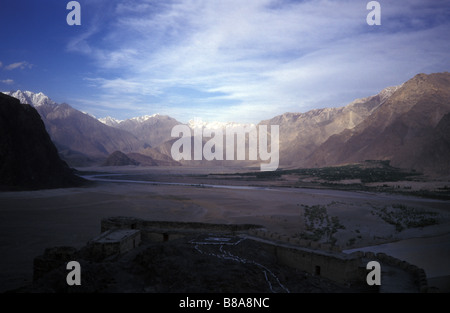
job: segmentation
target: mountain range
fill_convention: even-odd
[[[3,93],[19,99],[21,103],[29,103],[38,111],[50,136],[58,149],[60,156],[72,166],[82,166],[103,163],[108,156],[116,151],[121,151],[125,153],[131,153],[150,148],[152,144],[171,139],[169,130],[166,135],[163,130],[178,122],[168,117],[163,117],[155,116],[150,119],[137,121],[140,128],[131,121],[124,121],[112,127],[90,115],[75,109],[66,103],[58,104],[54,102],[42,93],[35,94],[30,91],[17,91]],[[161,163],[167,164],[167,158],[154,153],[154,155],[163,159]],[[142,135],[146,132],[150,135],[146,138]],[[167,118],[168,126],[164,126]],[[134,134],[126,129],[134,130]],[[157,130],[152,132],[152,127]],[[176,162],[172,160],[175,166]]]
[[[172,127],[181,123],[176,120],[166,115],[153,114],[155,115],[147,115],[128,119],[120,121],[111,117],[102,118],[98,119],[103,123],[114,128],[126,131],[137,137],[141,142],[146,144],[151,147],[159,145],[166,141],[171,139],[170,135]]]
[[[390,160],[393,166],[426,172],[444,174],[450,174],[450,90],[450,73],[419,74],[399,86],[385,88],[378,94],[356,100],[342,107],[316,109],[301,113],[286,113],[261,122],[257,125],[279,125],[280,139],[279,151],[280,167],[287,168],[332,166],[360,162],[367,160]],[[133,118],[121,121],[110,117],[97,119],[90,115],[79,111],[66,104],[57,104],[43,94],[26,91],[17,91],[5,93],[19,99],[23,103],[29,103],[35,107],[45,124],[47,130],[61,155],[70,165],[75,166],[104,163],[107,157],[118,150],[142,165],[161,165],[170,166],[184,164],[193,165],[218,164],[210,161],[185,161],[175,162],[171,157],[170,148],[175,139],[171,137],[171,128],[181,123],[168,116],[156,114]],[[192,121],[188,125],[192,130],[197,127],[222,128],[238,123],[207,123],[200,121]],[[255,163],[248,161],[238,164],[249,166]],[[122,155],[119,159],[126,160]]]
[[[352,129],[366,119],[390,97],[400,86],[386,88],[376,95],[365,98],[355,100],[346,106],[335,108],[328,108],[316,109],[303,113],[287,113],[275,117],[269,120],[260,122],[260,124],[269,125],[280,125],[280,164],[287,166],[305,166],[305,161],[312,152],[319,147],[331,136],[339,133],[347,129]]]
[[[450,167],[450,134],[449,130],[450,110],[450,73],[438,73],[429,75],[420,74],[405,83],[387,98],[375,111],[353,128],[347,129],[330,137],[303,162],[303,166],[313,166],[313,167],[356,162],[367,159],[390,160],[393,166],[437,173],[449,173]]]

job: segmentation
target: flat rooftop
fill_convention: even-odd
[[[131,237],[141,231],[134,229],[114,229],[101,234],[101,235],[93,239],[92,242],[101,243],[117,243],[127,238]]]

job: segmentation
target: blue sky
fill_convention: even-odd
[[[78,109],[100,117],[110,116],[120,119],[157,113],[170,115],[182,122],[195,118],[212,121],[258,122],[286,112],[304,112],[314,108],[343,106],[357,98],[375,94],[386,87],[402,83],[417,74],[450,71],[450,2],[446,0],[381,1],[381,26],[369,26],[366,22],[368,0],[313,1],[251,0],[116,1],[112,0],[79,0],[81,7],[81,26],[69,26],[66,22],[68,0],[3,0],[0,6],[0,90],[5,91],[21,89],[44,93],[58,103],[65,102]]]

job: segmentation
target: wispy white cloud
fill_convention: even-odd
[[[30,69],[34,66],[33,65],[25,61],[21,61],[23,62],[18,62],[7,65],[3,68],[6,70],[22,69],[21,70],[28,68],[29,69]]]
[[[4,79],[6,80],[1,80],[0,82],[7,85],[11,85],[14,84],[14,80],[10,79]]]
[[[382,2],[382,26],[370,26],[366,25],[366,2],[351,0],[284,1],[278,0],[240,1],[183,0],[158,2],[147,1],[120,2],[111,9],[107,27],[98,22],[88,31],[69,42],[68,49],[91,56],[99,67],[99,72],[87,78],[90,84],[99,88],[99,99],[105,107],[109,105],[106,99],[116,99],[109,104],[114,109],[120,101],[121,106],[151,111],[162,109],[184,120],[197,116],[207,116],[211,119],[253,122],[289,111],[301,111],[320,106],[343,105],[357,97],[374,93],[389,85],[400,83],[417,73],[450,70],[449,52],[450,48],[448,37],[450,7],[444,0],[426,1],[413,0],[406,3]],[[102,40],[96,37],[101,32]]]
[[[79,52],[85,54],[90,54],[92,53],[94,49],[89,45],[87,40],[96,33],[98,32],[98,28],[95,26],[91,26],[88,30],[83,32],[77,36],[72,38],[71,39],[68,43],[67,46],[67,50],[71,52]]]
[[[114,94],[115,96],[118,94],[135,94],[143,96],[150,95],[158,95],[163,93],[155,87],[151,85],[145,85],[138,81],[134,81],[130,79],[117,78],[113,79],[93,78],[86,78],[85,80],[90,82],[94,85],[99,87],[104,90],[108,92],[108,94]]]

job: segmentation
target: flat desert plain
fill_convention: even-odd
[[[442,291],[448,284],[450,273],[450,201],[424,198],[394,194],[339,190],[274,187],[254,187],[252,182],[237,179],[224,182],[217,180],[200,185],[198,176],[216,171],[211,169],[125,167],[121,168],[92,168],[80,170],[126,175],[126,181],[117,181],[125,177],[119,175],[109,181],[107,176],[95,176],[98,180],[103,177],[106,181],[96,181],[87,187],[33,191],[0,192],[0,291],[8,291],[32,282],[33,259],[49,247],[64,246],[82,247],[91,239],[100,233],[100,223],[103,218],[114,216],[129,216],[152,220],[171,221],[192,221],[218,223],[249,223],[261,225],[271,231],[295,237],[305,231],[306,219],[305,210],[317,206],[325,208],[327,216],[337,218],[341,226],[333,235],[336,244],[346,251],[361,249],[389,252],[392,256],[402,258],[425,269],[431,286],[434,281]],[[400,230],[380,216],[384,208],[395,208],[399,207],[418,212],[425,212],[434,218],[435,222],[428,226],[408,227]],[[135,181],[129,178],[144,175],[147,179]]]

